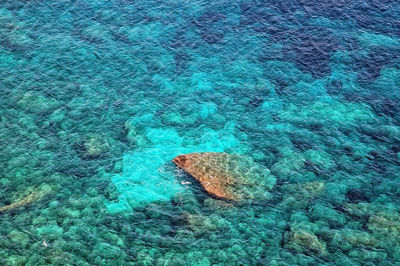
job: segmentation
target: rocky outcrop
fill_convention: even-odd
[[[204,153],[192,153],[175,157],[172,161],[179,167],[196,179],[209,194],[221,198],[237,201],[247,199],[261,199],[269,196],[269,192],[276,182],[276,179],[270,173],[268,169],[254,162],[251,158],[235,154],[220,153],[214,152],[208,152]]]

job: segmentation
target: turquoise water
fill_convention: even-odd
[[[131,1],[127,0],[93,1],[0,1],[0,211],[0,265],[240,265],[398,265],[400,258],[400,24],[400,4],[395,1],[325,1],[318,3],[309,0],[261,1]],[[170,162],[177,155],[192,152],[223,152],[245,154],[269,169],[277,181],[269,200],[240,204],[211,197],[195,182]]]

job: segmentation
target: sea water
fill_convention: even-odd
[[[391,0],[371,1],[311,1],[307,0],[225,1],[147,1],[113,0],[4,1],[0,2],[0,94],[0,265],[222,265],[398,265],[400,258],[400,34],[400,3]],[[174,156],[192,152],[222,152],[244,154],[270,170],[277,182],[268,201],[251,204],[239,204],[211,197],[192,178],[176,168],[170,161]]]

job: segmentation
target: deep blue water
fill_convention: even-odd
[[[333,0],[321,1],[296,0],[271,1],[79,1],[0,1],[0,265],[317,265],[399,265],[400,256],[400,2],[390,0],[370,1]],[[210,196],[191,178],[170,162],[175,156],[192,152],[222,152],[244,154],[270,170],[277,182],[270,192],[270,200],[239,204]]]

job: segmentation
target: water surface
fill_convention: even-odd
[[[0,207],[15,204],[0,213],[0,264],[9,265],[309,265],[397,265],[400,260],[400,57],[400,4],[396,1],[324,1],[320,3],[306,0],[264,1],[93,1],[69,0],[49,1],[34,0],[30,1],[0,1]],[[250,156],[259,164],[270,169],[277,182],[268,201],[238,204],[211,197],[192,179],[174,166],[170,160],[180,154],[205,151],[236,153]]]

